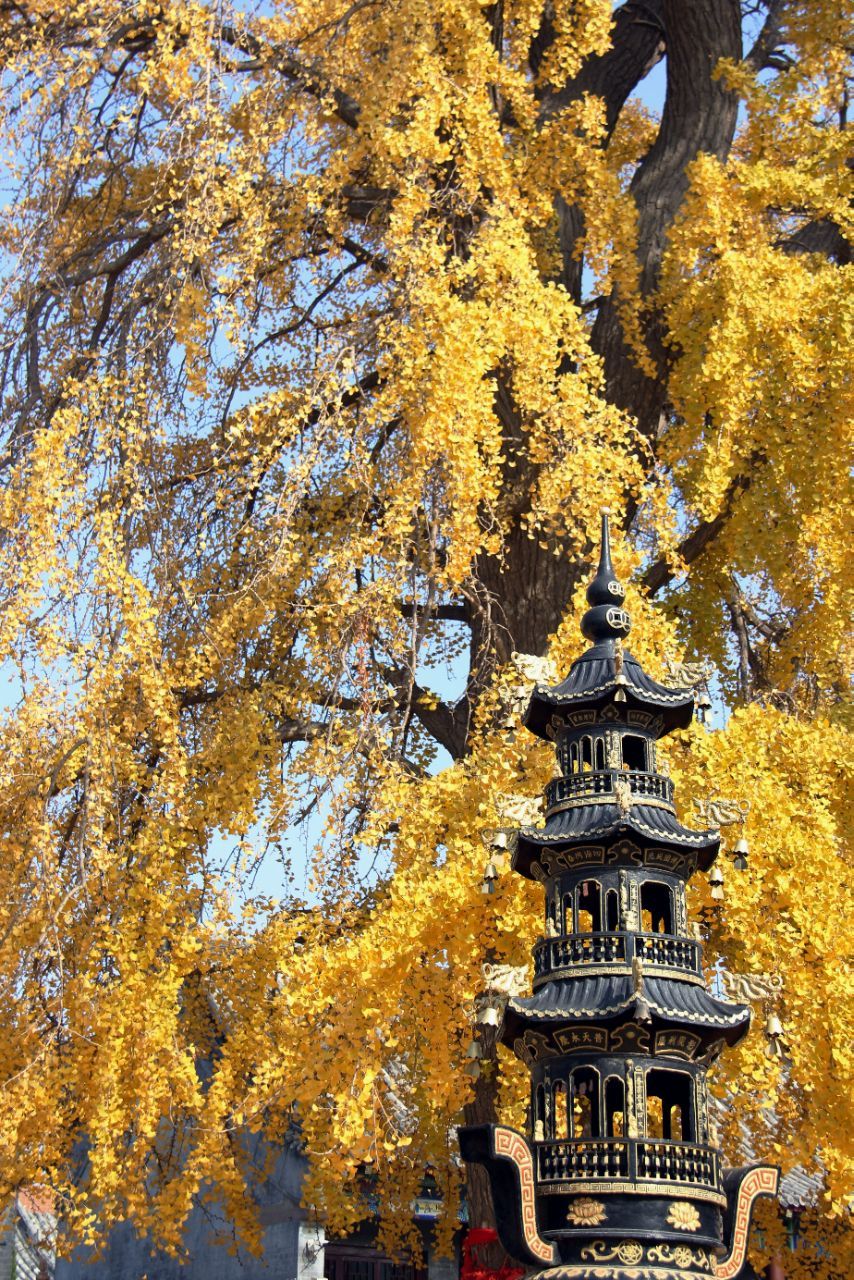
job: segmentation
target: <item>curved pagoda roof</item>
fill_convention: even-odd
[[[692,688],[668,688],[650,677],[631,654],[622,650],[622,640],[630,633],[631,621],[624,607],[625,589],[616,577],[611,558],[608,515],[603,511],[600,559],[597,572],[587,589],[589,608],[582,619],[581,628],[584,635],[595,643],[573,665],[567,677],[555,687],[535,686],[523,721],[527,728],[542,739],[553,740],[573,710],[606,706],[622,690],[621,700],[629,710],[642,710],[662,717],[661,733],[689,726],[693,714],[694,692]]]
[[[630,974],[615,974],[559,979],[546,983],[531,997],[508,999],[501,1031],[502,1040],[509,1048],[526,1031],[548,1032],[579,1024],[638,1016],[657,1025],[686,1027],[706,1037],[724,1039],[730,1046],[739,1043],[749,1028],[751,1013],[749,1006],[719,1000],[709,994],[702,985],[667,978],[647,976],[640,992]]]
[[[675,846],[687,854],[696,853],[698,866],[703,870],[711,866],[720,849],[720,832],[714,829],[695,831],[683,826],[669,808],[634,803],[627,813],[623,813],[616,803],[590,803],[556,811],[547,818],[544,828],[524,827],[519,830],[513,857],[513,869],[530,879],[538,878],[531,873],[531,864],[539,861],[542,850],[590,842],[609,846],[625,836],[632,839],[642,848],[657,845]]]
[[[586,651],[573,665],[566,679],[552,688],[535,685],[524,719],[525,726],[540,738],[552,741],[568,719],[567,713],[582,708],[598,708],[612,702],[619,688],[624,691],[626,708],[646,711],[662,717],[662,733],[689,726],[692,718],[694,703],[694,689],[674,689],[661,685],[646,673],[635,658],[627,651],[622,651],[622,671],[618,670],[617,647],[614,640],[604,639]]]

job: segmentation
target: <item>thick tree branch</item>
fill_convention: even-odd
[[[819,254],[842,266],[849,265],[852,260],[852,245],[832,219],[822,219],[811,222],[779,244],[784,252],[791,254]]]
[[[605,146],[610,138],[626,100],[664,53],[664,32],[660,17],[664,0],[651,0],[647,5],[629,0],[615,12],[611,47],[605,54],[588,60],[575,78],[558,89],[546,84],[541,91],[541,120],[545,121],[586,94],[599,97],[604,104],[606,125]],[[562,266],[562,282],[576,303],[580,303],[583,263],[575,250],[584,232],[584,217],[579,206],[569,204],[559,192],[556,198]],[[538,48],[543,46],[542,34]]]
[[[327,733],[329,725],[321,721],[298,719],[286,719],[278,722],[278,735],[282,743],[311,742]]]
[[[759,700],[789,711],[794,710],[796,704],[793,692],[777,687],[772,677],[772,665],[773,647],[784,639],[789,629],[788,623],[778,618],[770,622],[760,616],[755,608],[743,595],[738,584],[734,579],[725,595],[724,603],[729,617],[738,656],[738,679],[739,695],[744,702]],[[762,638],[755,644],[751,628]],[[796,673],[795,684],[799,680]]]
[[[664,0],[662,12],[667,36],[667,90],[661,124],[656,140],[634,175],[630,188],[638,210],[637,256],[641,296],[649,299],[657,285],[668,234],[688,187],[688,167],[702,152],[726,159],[737,122],[738,98],[715,73],[722,59],[741,59],[741,26],[739,5],[733,0],[697,0],[688,6],[679,0]],[[592,333],[593,349],[604,358],[607,396],[611,402],[635,415],[641,430],[651,441],[657,435],[666,403],[667,354],[662,316],[651,310],[646,319],[645,341],[657,372],[652,376],[642,371],[623,334],[618,298],[614,295],[601,306]]]
[[[755,453],[751,456],[749,469],[736,475],[728,485],[720,511],[710,520],[702,520],[679,544],[677,550],[678,563],[690,566],[718,536],[733,515],[737,500],[751,485],[755,468],[765,459],[763,454]],[[671,583],[677,576],[678,572],[666,558],[661,558],[648,568],[641,581],[648,594],[652,595]]]
[[[738,681],[740,695],[745,702],[749,701],[752,682],[751,675],[754,664],[754,656],[744,615],[739,605],[738,592],[733,592],[727,600],[726,605],[729,614],[738,654]]]
[[[786,7],[786,0],[770,0],[765,20],[755,41],[745,60],[756,73],[769,68],[781,66],[781,49],[784,39],[784,11]],[[787,64],[792,60],[786,59]]]
[[[402,601],[399,606],[401,616],[405,618],[422,617],[426,616],[430,620],[450,621],[470,624],[471,620],[469,607],[464,603],[455,603],[451,602],[432,606],[417,605],[410,601]]]
[[[434,740],[446,749],[453,759],[458,760],[465,756],[470,714],[470,705],[466,696],[453,705],[441,701],[433,694],[414,683],[412,687],[412,712]]]
[[[635,0],[628,0],[615,12],[611,46],[605,54],[588,59],[575,77],[559,88],[546,84],[540,91],[541,106],[540,117],[543,122],[586,94],[602,98],[605,109],[607,135],[612,133],[625,102],[640,82],[664,54],[665,34],[662,18],[664,0],[648,0],[647,4]]]
[[[725,160],[733,138],[737,118],[738,98],[715,73],[721,59],[739,60],[741,53],[741,33],[739,5],[732,0],[700,0],[688,6],[677,0],[664,0],[663,11],[667,34],[667,89],[661,124],[655,142],[635,174],[631,187],[639,212],[638,256],[643,294],[648,294],[656,283],[667,234],[688,187],[687,167],[702,152]]]

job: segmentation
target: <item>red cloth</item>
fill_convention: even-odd
[[[488,1267],[481,1262],[474,1251],[479,1246],[496,1243],[499,1237],[494,1229],[486,1227],[475,1227],[469,1229],[463,1242],[463,1260],[460,1273],[460,1280],[519,1280],[524,1274],[524,1268],[513,1266],[506,1258],[499,1268]]]

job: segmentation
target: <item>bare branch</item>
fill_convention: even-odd
[[[221,40],[257,62],[258,67],[270,66],[304,91],[319,100],[331,102],[334,106],[336,117],[351,128],[357,128],[360,111],[359,103],[347,93],[326,83],[320,74],[283,50],[265,46],[258,38],[229,24],[222,24],[218,31]]]

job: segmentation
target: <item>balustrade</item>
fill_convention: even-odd
[[[627,1178],[629,1174],[628,1148],[626,1141],[619,1139],[606,1139],[544,1143],[538,1144],[539,1182],[594,1179],[599,1178]]]
[[[694,940],[672,935],[643,933],[634,935],[634,953],[645,963],[699,973],[699,944]]]
[[[639,1139],[612,1138],[608,1139],[589,1139],[536,1143],[538,1184],[593,1181],[598,1179],[654,1182],[700,1188],[721,1194],[721,1185],[718,1154],[713,1148],[687,1143]]]
[[[718,1181],[718,1153],[712,1148],[682,1142],[644,1140],[637,1143],[637,1172],[640,1179],[674,1181],[691,1185],[716,1186]]]
[[[662,774],[637,770],[607,770],[568,775],[553,780],[546,786],[545,797],[547,812],[562,803],[577,799],[586,800],[592,797],[613,795],[615,780],[621,779],[627,782],[631,793],[637,796],[654,798],[671,805],[673,795],[673,782]]]
[[[619,965],[624,967],[630,964],[635,955],[645,964],[674,969],[700,975],[700,945],[694,940],[672,935],[645,933],[599,932],[595,933],[572,933],[560,937],[541,940],[533,949],[535,979],[570,968],[592,964]]]

